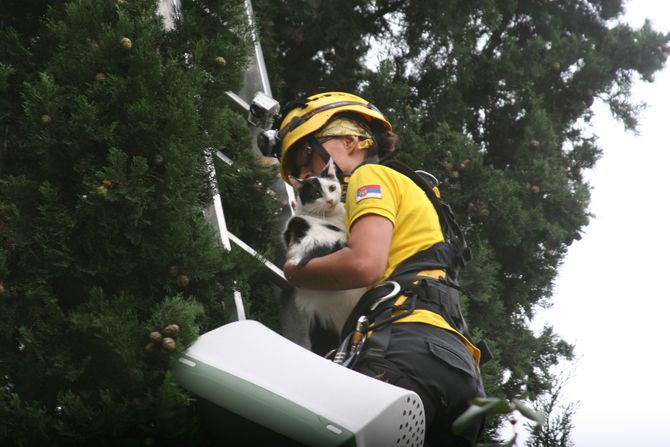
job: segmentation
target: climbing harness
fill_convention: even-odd
[[[418,173],[398,161],[392,160],[380,163],[405,175],[424,191],[438,214],[445,241],[415,254],[399,264],[386,281],[372,288],[365,293],[353,310],[342,331],[346,335],[337,349],[332,351],[331,356],[337,363],[352,368],[360,357],[384,357],[391,337],[391,323],[418,322],[433,325],[454,333],[461,339],[474,358],[477,365],[490,360],[491,354],[485,342],[473,343],[460,309],[458,293],[459,287],[458,279],[459,271],[472,258],[469,247],[449,205],[438,197],[436,189],[437,183],[433,176],[422,171]],[[437,269],[446,273],[437,279],[426,272]],[[364,328],[368,329],[363,337],[359,339],[356,334]],[[429,185],[430,176],[434,180],[435,186]]]

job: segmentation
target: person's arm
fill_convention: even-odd
[[[287,280],[291,285],[304,288],[336,290],[366,287],[374,283],[382,276],[387,266],[393,228],[392,222],[383,216],[372,214],[366,214],[355,221],[350,231],[348,246],[329,255],[313,259],[303,266],[298,266],[286,263],[283,268]]]

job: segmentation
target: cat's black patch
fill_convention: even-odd
[[[289,221],[283,235],[285,244],[288,246],[289,242],[293,239],[293,243],[297,243],[305,237],[310,228],[310,224],[303,218],[298,216],[294,216]]]
[[[339,342],[339,333],[333,329],[328,327],[322,323],[317,316],[309,329],[309,335],[311,346],[311,351],[321,356],[325,356],[330,351],[338,346]]]
[[[306,252],[301,259],[298,265],[304,265],[310,260],[314,258],[325,256],[329,254],[339,250],[345,247],[346,243],[342,242],[338,242],[330,246],[318,246]],[[335,227],[338,231],[342,231],[339,228]]]
[[[323,197],[323,192],[322,187],[317,177],[311,177],[301,181],[302,186],[299,191],[299,196],[302,204],[306,204],[311,203],[322,197]]]

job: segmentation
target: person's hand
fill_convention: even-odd
[[[290,260],[287,260],[284,265],[283,268],[284,275],[286,280],[290,285],[295,287],[295,283],[294,283],[297,271],[300,267],[296,265]]]

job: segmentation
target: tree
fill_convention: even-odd
[[[488,394],[535,399],[550,389],[553,376],[549,367],[572,357],[572,347],[547,327],[538,336],[529,329],[536,308],[550,306],[553,283],[567,249],[589,222],[589,186],[581,174],[595,165],[602,151],[589,125],[594,100],[604,101],[628,129],[634,130],[639,106],[630,100],[630,85],[637,78],[649,82],[666,61],[670,36],[655,32],[648,22],[637,30],[619,21],[624,3],[619,0],[526,1],[383,1],[353,0],[345,4],[315,0],[298,9],[292,1],[255,1],[261,24],[261,36],[275,91],[282,100],[322,90],[355,90],[388,114],[402,140],[402,159],[415,168],[428,169],[443,182],[443,192],[459,216],[475,256],[463,273],[462,298],[476,335],[487,340],[496,359],[483,367]],[[369,69],[370,59],[381,59],[377,67]],[[346,23],[348,32],[339,32]]]
[[[580,405],[579,401],[573,401],[565,402],[563,393],[572,376],[572,370],[568,370],[560,373],[553,377],[549,391],[539,398],[535,404],[535,410],[539,411],[547,415],[546,421],[541,427],[527,425],[527,428],[531,429],[531,435],[527,443],[527,447],[573,447],[572,432],[574,428],[573,418],[578,410]]]
[[[259,166],[249,154],[249,135],[244,120],[226,107],[225,90],[238,90],[251,43],[241,2],[186,1],[175,29],[166,30],[153,0],[62,0],[53,2],[8,0],[0,6],[0,313],[0,445],[140,445],[207,442],[193,413],[192,397],[172,381],[169,369],[171,357],[183,351],[199,334],[226,322],[221,300],[236,287],[246,295],[262,267],[251,258],[219,247],[213,230],[205,222],[202,211],[211,196],[205,162],[205,150],[221,149],[236,161],[235,169],[220,172],[221,189],[239,188],[238,201],[256,204],[255,211],[268,218],[250,225],[233,220],[232,225],[246,230],[252,236],[274,226],[270,205],[265,200],[265,184],[275,178],[275,170]],[[272,242],[252,241],[260,251],[269,252]]]

